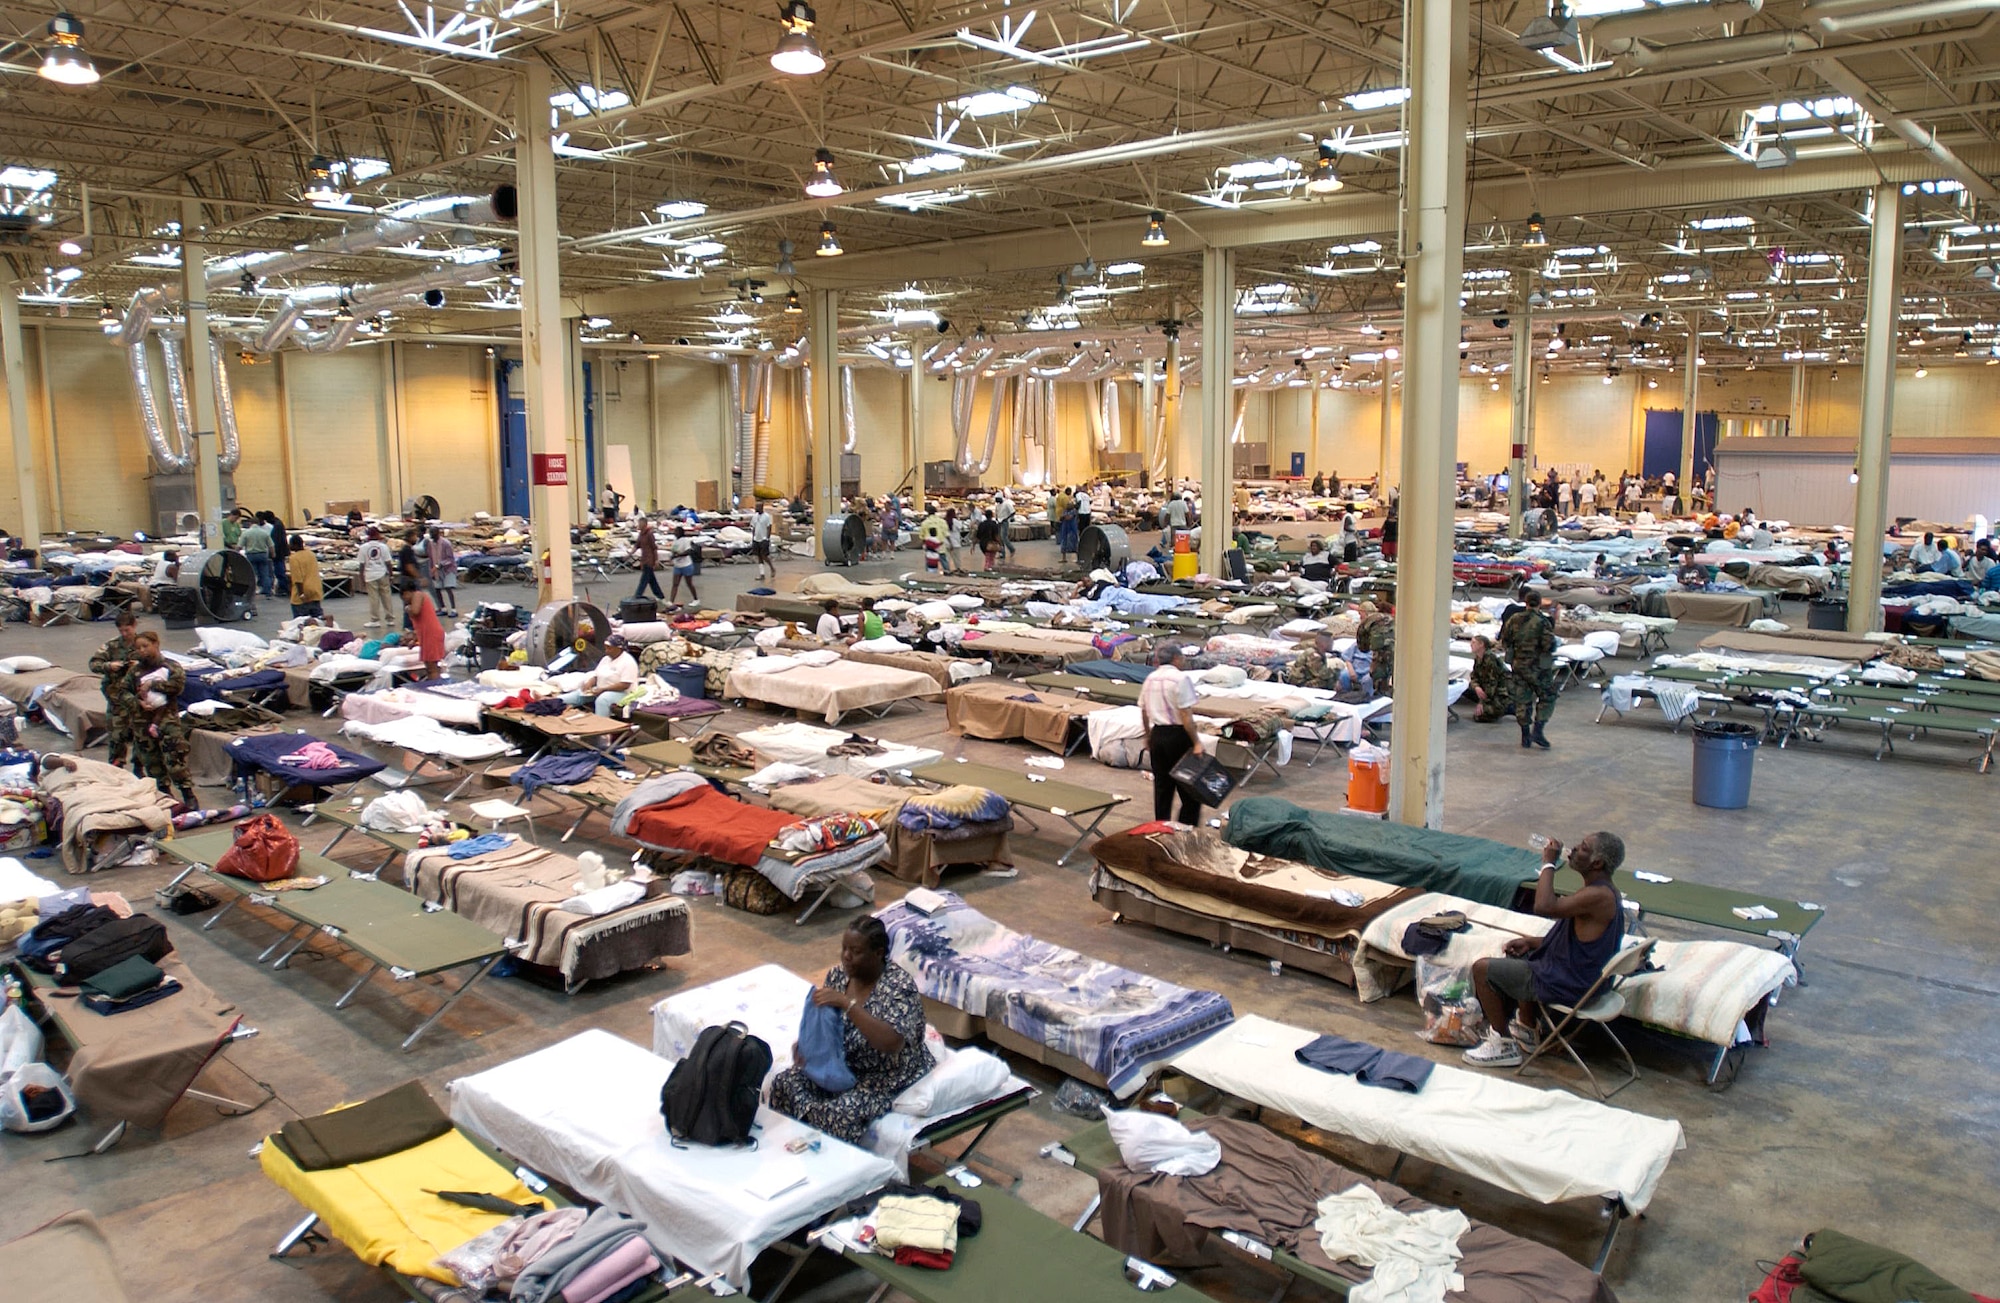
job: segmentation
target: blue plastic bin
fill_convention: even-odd
[[[662,665],[656,670],[657,674],[684,697],[706,698],[706,666],[692,662],[680,662]]]
[[[1749,804],[1755,753],[1761,739],[1761,731],[1751,726],[1735,722],[1705,721],[1693,729],[1693,802],[1701,806],[1720,809],[1743,809]]]

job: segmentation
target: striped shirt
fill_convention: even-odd
[[[1198,696],[1191,676],[1171,665],[1162,665],[1152,671],[1143,682],[1140,701],[1143,722],[1148,729],[1158,726],[1181,724],[1180,709],[1193,707]]]

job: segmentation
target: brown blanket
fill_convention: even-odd
[[[1098,861],[1113,872],[1148,888],[1165,888],[1164,898],[1184,900],[1190,894],[1241,907],[1285,926],[1333,937],[1358,936],[1372,919],[1419,893],[1408,887],[1374,897],[1359,907],[1344,905],[1329,897],[1286,889],[1258,880],[1274,877],[1274,870],[1293,870],[1282,876],[1293,881],[1301,871],[1330,888],[1344,886],[1370,897],[1377,885],[1307,866],[1246,853],[1229,846],[1210,828],[1160,834],[1120,833],[1100,839],[1091,849]]]
[[[1219,1165],[1204,1177],[1165,1177],[1115,1164],[1098,1173],[1104,1240],[1120,1251],[1169,1267],[1187,1267],[1211,1261],[1205,1244],[1210,1230],[1235,1230],[1294,1253],[1308,1265],[1357,1283],[1369,1278],[1371,1269],[1327,1258],[1313,1225],[1319,1198],[1360,1185],[1369,1185],[1388,1206],[1408,1214],[1434,1207],[1392,1184],[1371,1180],[1256,1125],[1224,1118],[1197,1118],[1190,1129],[1215,1136],[1223,1148]],[[1451,1298],[1469,1303],[1616,1303],[1615,1295],[1601,1279],[1556,1250],[1475,1220],[1459,1241],[1465,1289]]]
[[[122,1119],[145,1128],[156,1129],[218,1050],[240,1019],[233,1004],[221,998],[194,977],[176,956],[160,959],[159,968],[182,985],[181,991],[141,1007],[106,1017],[81,1006],[73,989],[37,989],[37,1000],[60,1017],[63,1034],[75,1047],[66,1071],[79,1099],[101,1124]]]
[[[768,802],[773,808],[809,818],[838,813],[860,813],[877,820],[889,838],[889,857],[881,866],[901,880],[936,887],[944,867],[953,864],[1012,864],[1010,836],[1013,825],[1011,816],[993,822],[969,824],[952,831],[917,831],[902,826],[895,817],[913,790],[874,783],[863,778],[839,775],[808,783],[787,785],[772,790]]]
[[[270,1138],[302,1171],[319,1171],[372,1161],[427,1143],[452,1130],[452,1124],[421,1083],[413,1080],[366,1102],[313,1117],[293,1119]]]
[[[977,680],[951,688],[945,695],[947,724],[951,731],[992,740],[1023,739],[1060,754],[1066,749],[1071,719],[1102,709],[1112,708],[1113,703],[1087,700],[1067,694],[1037,691],[1011,681]]]
[[[1837,636],[1822,637],[1816,632],[1797,634],[1767,634],[1738,630],[1723,630],[1704,637],[1698,645],[1701,649],[1786,657],[1812,657],[1860,664],[1870,660],[1888,650],[1888,644],[1880,641],[1863,641]]]
[[[60,814],[60,847],[65,870],[75,875],[91,871],[97,838],[123,832],[137,837],[170,833],[172,800],[158,790],[154,783],[113,766],[79,756],[69,756],[45,765],[38,785]]]
[[[878,665],[927,675],[935,681],[941,691],[952,687],[949,669],[952,658],[940,653],[913,650],[905,652],[862,650],[858,648],[849,648],[844,652],[847,659],[856,663]]]

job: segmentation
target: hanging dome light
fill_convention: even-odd
[[[1544,219],[1540,211],[1532,212],[1527,221],[1527,233],[1523,244],[1538,247],[1548,244]]]
[[[351,322],[354,318],[348,298],[344,293],[340,297],[332,320],[339,323]]]
[[[822,224],[820,231],[820,241],[815,254],[820,257],[837,257],[845,252],[838,242],[835,227],[830,221]]]
[[[1147,219],[1145,233],[1141,241],[1142,246],[1151,248],[1166,247],[1169,241],[1165,228],[1165,213],[1156,210],[1150,213]]]
[[[770,56],[771,67],[782,73],[795,76],[807,76],[819,73],[825,68],[825,59],[811,32],[816,20],[815,11],[802,0],[792,0],[781,8],[781,24],[786,30]]]
[[[1338,176],[1335,165],[1335,151],[1323,141],[1318,148],[1318,155],[1305,186],[1307,192],[1313,194],[1329,194],[1341,190],[1344,184]]]
[[[806,195],[813,198],[831,198],[840,195],[844,189],[833,173],[834,157],[829,149],[822,147],[815,151],[811,175],[804,188]]]
[[[97,83],[100,75],[82,47],[84,31],[82,23],[68,12],[59,12],[48,25],[47,32],[53,44],[46,55],[39,71],[43,78],[63,85],[82,86]]]
[[[797,315],[803,311],[799,296],[795,289],[787,293],[783,312],[788,315]]]
[[[345,198],[335,182],[333,166],[327,156],[315,154],[309,163],[306,176],[306,184],[302,192],[305,199],[315,203],[337,203]]]

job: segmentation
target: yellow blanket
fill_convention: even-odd
[[[325,1222],[332,1235],[366,1263],[455,1285],[460,1282],[433,1260],[507,1219],[446,1201],[424,1191],[453,1190],[493,1194],[518,1203],[536,1200],[508,1169],[478,1149],[464,1134],[455,1130],[429,1142],[372,1162],[312,1172],[302,1171],[273,1144],[265,1143],[260,1159],[265,1175]]]

